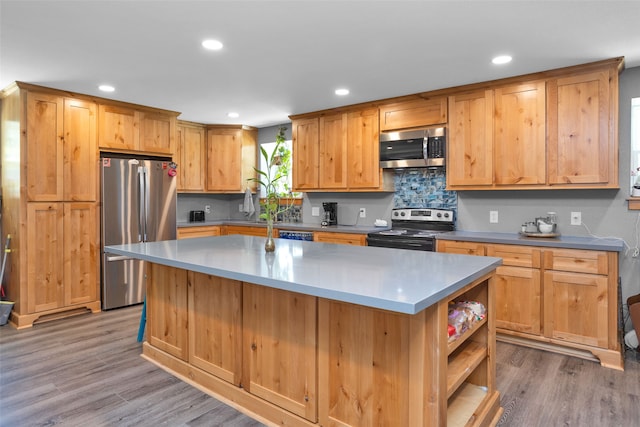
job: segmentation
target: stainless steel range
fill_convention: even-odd
[[[455,230],[454,216],[453,211],[437,209],[413,208],[415,209],[394,209],[392,212],[392,229],[369,233],[367,236],[367,242],[369,246],[416,250],[429,251],[435,251],[435,236],[440,233],[449,232]]]

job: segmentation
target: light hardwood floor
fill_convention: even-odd
[[[140,357],[141,347],[136,338],[141,306],[126,308],[45,323],[20,331],[7,326],[0,327],[0,426],[160,426],[262,426],[257,422],[173,377]],[[497,343],[497,384],[502,396],[501,403],[505,410],[498,426],[640,426],[640,366],[635,353],[628,353],[625,372],[603,368],[593,362],[503,343]]]

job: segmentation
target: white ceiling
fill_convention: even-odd
[[[286,122],[288,115],[545,70],[621,56],[626,56],[626,68],[640,66],[640,1],[454,1],[321,1],[307,0],[285,1],[149,1],[64,1],[0,0],[0,87],[5,87],[14,80],[182,112],[181,119],[204,123],[240,123],[260,127]],[[200,43],[204,38],[218,38],[226,46],[219,52],[204,51]],[[495,54],[509,53],[514,59],[509,65],[495,66],[490,61]],[[104,82],[116,86],[116,92],[106,95],[96,88]],[[347,86],[351,92],[347,97],[336,97],[334,89]],[[237,120],[226,117],[229,110],[241,113]]]

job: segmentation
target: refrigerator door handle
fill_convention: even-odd
[[[143,166],[139,166],[138,169],[138,212],[138,241],[142,242],[146,240],[146,221],[145,202],[146,198],[145,189],[145,169]]]

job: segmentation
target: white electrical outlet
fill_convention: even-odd
[[[490,211],[490,217],[489,219],[490,223],[498,223],[499,221],[498,211]]]
[[[209,205],[205,205],[204,211],[206,212],[204,213],[211,213],[211,206]]]
[[[239,212],[243,212],[243,206],[244,208],[243,204],[239,204],[238,212],[239,210]]]
[[[571,212],[571,225],[580,225],[582,224],[581,217],[581,212]]]
[[[360,208],[359,211],[359,217],[362,218],[366,218],[366,209],[364,208]]]
[[[312,216],[316,216],[316,217],[320,215],[319,208],[320,207],[312,207]]]

